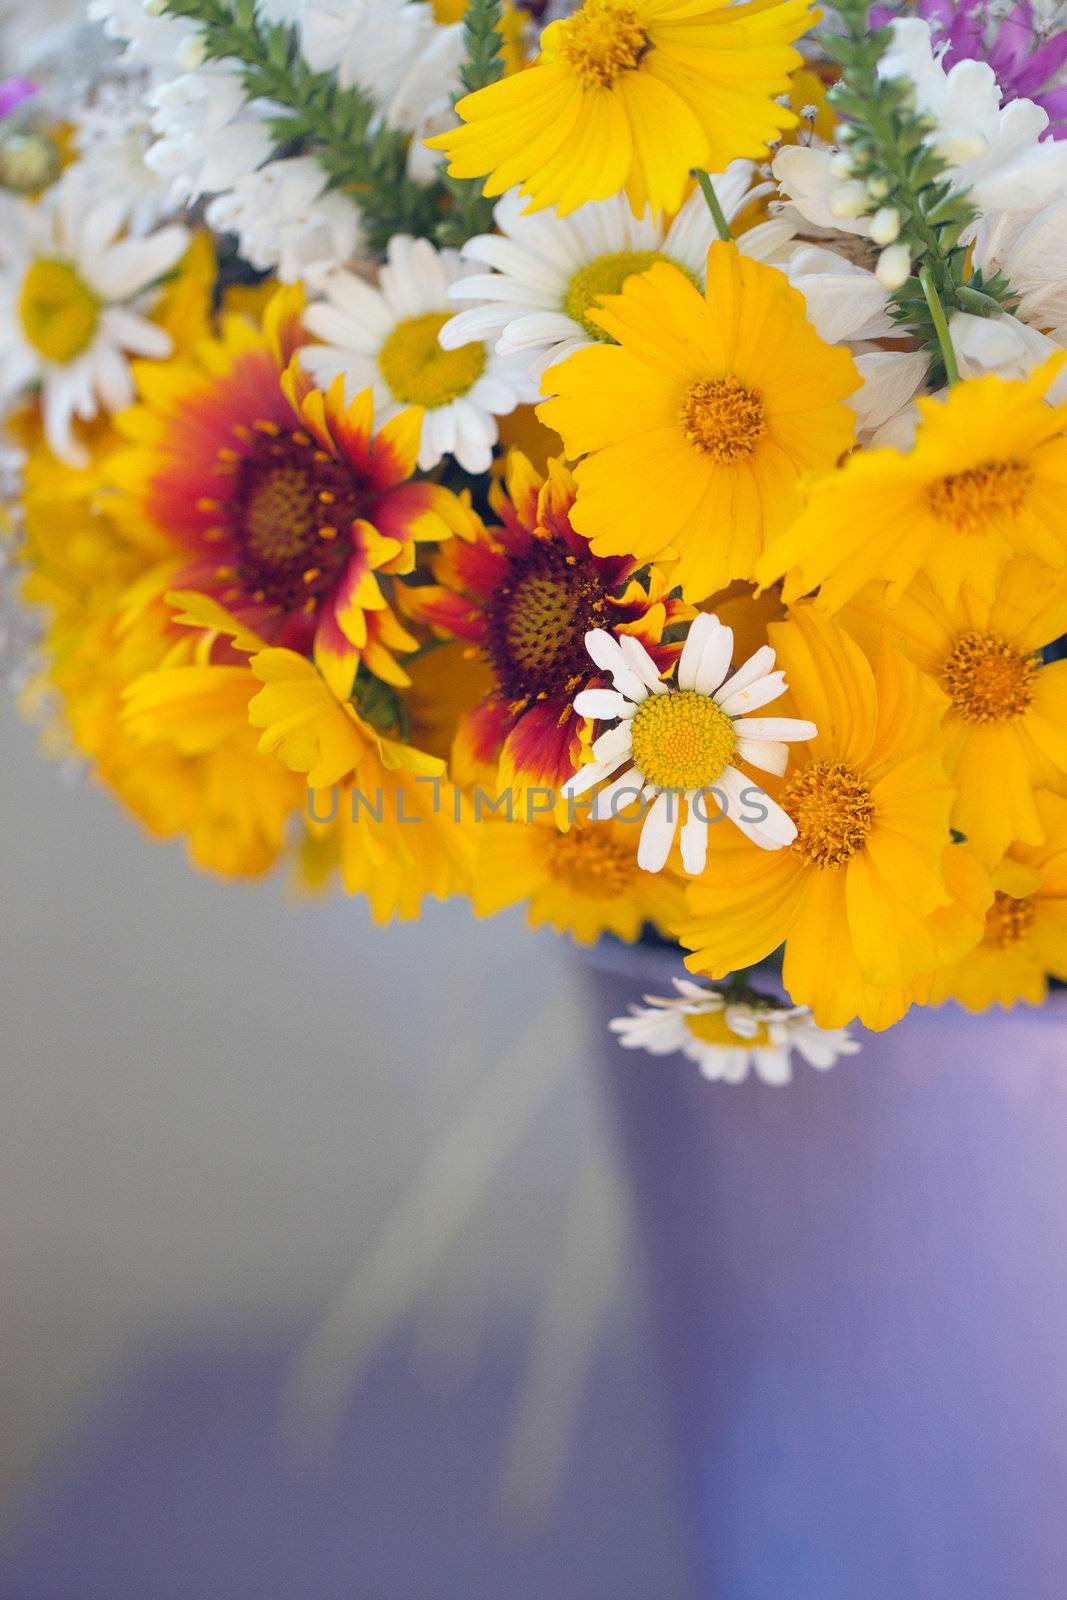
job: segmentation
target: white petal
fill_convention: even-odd
[[[654,873],[663,869],[669,857],[676,830],[681,803],[681,795],[666,790],[658,795],[642,825],[638,854],[638,866],[643,870]]]
[[[788,763],[788,746],[780,741],[740,738],[737,744],[736,753],[739,758],[760,769],[780,776],[784,774]]]
[[[710,694],[720,686],[729,668],[733,649],[733,634],[731,629],[722,624],[714,614],[701,613],[692,622],[679,660],[677,681],[680,689],[697,691]]]
[[[761,848],[774,851],[788,845],[795,839],[797,831],[794,823],[776,802],[735,768],[728,767],[718,780],[715,788],[725,797],[724,813],[745,835]]]
[[[728,716],[735,717],[757,709],[779,697],[786,691],[785,672],[778,671],[766,674],[747,687],[732,690],[728,683],[715,698],[720,707]]]
[[[629,699],[638,704],[648,697],[646,687],[628,664],[619,644],[613,636],[604,629],[594,629],[585,634],[585,645],[591,658],[597,666],[611,675],[615,688]]]
[[[658,668],[641,642],[628,633],[621,632],[618,637],[619,644],[627,663],[644,685],[654,693],[658,694],[667,692],[667,687],[663,682]]]
[[[590,814],[591,820],[601,821],[611,818],[616,818],[640,797],[640,775],[635,767],[630,766],[620,775],[598,792],[594,798]]]
[[[595,761],[601,764],[615,766],[623,759],[631,754],[632,748],[631,728],[629,720],[620,723],[601,734],[592,745],[592,753]]]
[[[816,725],[809,721],[790,718],[763,718],[743,717],[733,722],[737,734],[760,740],[764,739],[789,742],[802,742],[816,737],[818,731]]]
[[[625,697],[613,690],[601,689],[582,690],[576,697],[573,703],[575,711],[582,716],[599,720],[609,720],[615,718],[629,718],[633,716],[635,708]]]
[[[594,762],[583,765],[561,786],[560,794],[565,797],[578,795],[593,787],[599,782],[610,776],[613,769]]]
[[[729,678],[724,682],[714,695],[716,703],[725,710],[735,694],[744,689],[750,688],[774,669],[775,653],[771,646],[763,646]]]
[[[703,872],[706,864],[708,844],[708,825],[707,814],[700,805],[695,805],[691,795],[687,799],[687,816],[681,830],[680,842],[683,867],[686,873],[696,877]]]

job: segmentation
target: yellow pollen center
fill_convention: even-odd
[[[643,779],[664,790],[691,791],[706,789],[722,776],[736,751],[737,740],[732,721],[710,696],[689,690],[650,695],[638,708],[631,723],[634,762]]]
[[[575,273],[568,284],[563,303],[564,313],[577,322],[590,337],[598,341],[613,342],[610,335],[588,316],[589,311],[602,297],[618,294],[630,276],[647,270],[658,262],[668,262],[669,258],[660,250],[632,250],[602,255],[588,262]]]
[[[1019,943],[1031,929],[1036,913],[1036,902],[1034,897],[1016,898],[997,890],[994,900],[987,913],[983,944],[987,947],[1004,949]]]
[[[390,332],[378,354],[378,366],[395,398],[405,405],[420,405],[432,410],[444,406],[468,392],[482,374],[486,363],[485,345],[477,340],[453,350],[444,350],[438,342],[439,331],[452,316],[450,312],[430,312],[401,321]]]
[[[27,341],[47,360],[59,364],[70,362],[88,347],[96,330],[101,302],[67,262],[53,259],[39,259],[31,265],[24,278],[19,298],[18,312]]]
[[[954,708],[965,721],[984,723],[1009,719],[1022,715],[1031,703],[1038,666],[1034,659],[1022,654],[995,632],[974,632],[961,636],[941,669],[942,683],[951,697]]]
[[[744,1037],[732,1031],[727,1022],[725,1009],[685,1015],[685,1022],[692,1035],[701,1042],[729,1048],[763,1048],[771,1043],[769,1029],[766,1023],[758,1023],[756,1032],[750,1036]]]
[[[615,0],[586,0],[575,15],[560,24],[560,54],[586,88],[610,87],[621,74],[636,67],[648,44],[648,38],[633,7]]]
[[[808,763],[788,782],[781,798],[783,808],[797,827],[797,837],[792,846],[811,864],[821,868],[843,866],[863,845],[873,825],[875,810],[868,788],[845,764],[817,760]]]
[[[1012,460],[994,461],[936,480],[928,489],[928,505],[937,519],[961,534],[978,534],[1001,521],[1014,519],[1022,509],[1033,480],[1032,469],[1024,463]]]
[[[729,376],[720,379],[703,380],[692,385],[683,398],[679,416],[680,425],[687,442],[719,464],[730,464],[749,458],[768,427],[761,397],[741,384],[737,377]]]
[[[602,826],[588,828],[572,828],[568,832],[556,834],[549,843],[546,861],[549,874],[567,889],[584,897],[600,900],[619,899],[631,889],[635,874],[635,857],[609,828]]]

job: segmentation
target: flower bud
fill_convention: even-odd
[[[869,195],[876,200],[880,200],[886,197],[890,191],[891,185],[889,178],[883,173],[875,173],[866,180],[866,187]]]
[[[872,242],[880,246],[890,245],[898,238],[901,227],[901,217],[896,207],[880,207],[871,220],[868,231]]]
[[[835,153],[829,163],[829,171],[832,177],[839,181],[848,180],[852,175],[853,168],[852,157],[846,149]]]
[[[891,292],[900,288],[909,278],[911,270],[911,253],[906,243],[896,242],[881,251],[874,273],[882,287]]]
[[[194,33],[182,41],[176,52],[176,58],[179,66],[186,72],[193,72],[202,65],[206,59],[206,48],[202,36]]]

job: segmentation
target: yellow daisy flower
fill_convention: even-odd
[[[328,866],[338,870],[347,893],[366,894],[376,922],[418,917],[425,897],[441,899],[470,889],[474,855],[474,827],[462,795],[446,780],[444,760],[375,728],[348,703],[339,704],[311,661],[289,649],[267,648],[250,656],[250,673],[261,687],[249,706],[250,722],[263,730],[258,747],[266,756],[274,752],[289,769],[306,775],[310,796],[308,828],[315,845],[313,887],[318,887]]]
[[[819,729],[807,744],[790,746],[790,764],[781,780],[764,781],[798,829],[792,846],[772,852],[761,850],[735,828],[714,828],[707,871],[688,886],[688,915],[678,937],[693,952],[686,966],[715,979],[759,962],[785,943],[784,984],[793,1001],[809,1005],[820,1028],[838,1028],[858,1016],[867,1027],[883,1030],[907,1011],[913,976],[943,961],[944,932],[932,919],[953,900],[945,874],[953,793],[943,771],[939,725],[944,699],[935,686],[886,641],[873,668],[852,638],[808,606],[768,630],[790,684],[795,708]]]
[[[530,821],[484,821],[480,828],[472,899],[476,913],[486,917],[525,899],[531,927],[549,926],[589,946],[605,932],[632,943],[649,922],[667,936],[682,919],[685,908],[683,883],[673,870],[651,875],[639,869],[637,858],[641,818],[595,822],[580,820],[563,832],[550,817]]]
[[[922,570],[946,605],[953,605],[964,580],[984,598],[991,599],[1005,559],[1028,552],[1059,571],[1067,564],[1067,523],[1063,511],[1067,479],[1067,405],[1049,406],[1043,398],[1064,357],[1058,356],[1023,380],[1009,382],[993,376],[958,383],[944,399],[919,399],[921,420],[913,448],[905,454],[889,448],[856,452],[840,470],[813,483],[804,512],[769,548],[756,569],[761,584],[784,577],[787,601],[821,587],[820,602],[835,611],[870,581],[892,572],[887,594],[893,604]]]
[[[675,266],[658,263],[589,313],[614,340],[581,350],[545,374],[544,387],[557,395],[539,408],[541,419],[563,437],[568,457],[586,456],[575,471],[579,493],[572,521],[599,557],[623,554],[669,566],[687,601],[698,601],[735,579],[751,579],[764,546],[799,512],[801,475],[831,468],[854,438],[854,416],[843,401],[861,382],[850,353],[824,344],[806,319],[804,300],[779,271],[741,256],[735,246],[717,241],[709,251],[705,297]]]
[[[1033,795],[1035,788],[1048,787],[1067,793],[1067,660],[1042,665],[1041,649],[1067,631],[1067,580],[1031,558],[1018,558],[1005,566],[992,601],[981,597],[965,584],[953,605],[944,604],[927,578],[920,576],[896,605],[886,604],[883,587],[862,596],[841,616],[853,630],[886,625],[911,659],[938,683],[950,699],[942,721],[947,772],[959,791],[951,820],[987,865],[996,865],[1013,839],[1036,846],[1045,838]]]
[[[925,1003],[938,1004],[949,998],[958,1000],[971,1011],[981,1011],[996,1003],[1008,1008],[1020,1001],[1039,1005],[1046,997],[1049,976],[1067,982],[1067,799],[1043,791],[1034,798],[1046,841],[1038,846],[1014,844],[993,875],[994,897],[987,911],[982,941],[962,959],[933,973],[917,995]]]
[[[721,171],[735,156],[761,158],[783,130],[796,125],[796,116],[776,98],[789,90],[789,74],[802,60],[792,45],[813,20],[805,0],[748,0],[740,5],[713,0],[585,0],[574,15],[551,24],[542,34],[540,55],[531,68],[462,98],[456,105],[465,125],[426,141],[429,148],[447,152],[451,176],[486,179],[483,193],[495,196],[518,184],[534,210],[553,205],[562,216],[589,200],[607,198],[624,188],[635,213],[679,209],[691,168]]]

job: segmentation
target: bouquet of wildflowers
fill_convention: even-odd
[[[1036,1003],[1067,970],[1067,664],[1056,659],[1067,618],[1067,21],[1050,0],[928,0],[887,8],[843,0],[824,18],[798,0],[587,0],[548,16],[499,0],[89,0],[87,17],[60,17],[33,54],[8,28],[0,142],[0,373],[11,590],[39,624],[18,672],[53,749],[77,756],[154,835],[182,837],[198,866],[231,877],[261,874],[283,862],[309,888],[337,880],[382,919],[417,916],[425,899],[467,894],[481,915],[512,904],[582,942],[657,933],[684,946],[696,982],[616,1023],[624,1042],[691,1054],[711,1076],[787,1078],[792,1051],[819,1067],[854,1047],[848,1024],[887,1029],[915,1005]],[[748,974],[782,951],[780,988],[766,998]]]

